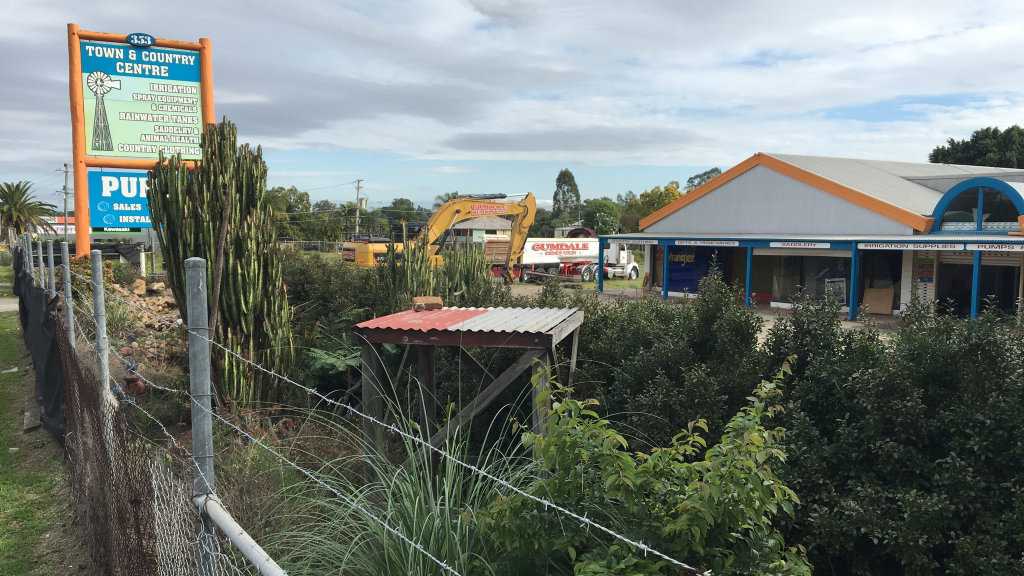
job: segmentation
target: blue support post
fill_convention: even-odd
[[[662,245],[662,297],[664,300],[668,300],[669,286],[669,256],[670,246],[667,242]]]
[[[597,271],[596,269],[595,273],[596,287],[597,293],[603,293],[603,286],[605,262],[605,255],[606,239],[602,238],[599,238]]]
[[[848,320],[852,321],[857,319],[859,308],[858,298],[859,294],[858,288],[859,286],[859,252],[856,242],[851,242],[851,267],[849,293],[848,312]]]
[[[745,305],[749,308],[752,304],[751,296],[752,290],[752,269],[753,247],[747,247],[746,252],[745,272],[744,283]]]
[[[973,319],[977,317],[979,309],[980,285],[981,259],[981,251],[976,250],[973,252],[972,267],[971,300],[970,307],[970,317]]]

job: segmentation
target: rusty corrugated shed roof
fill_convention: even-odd
[[[361,329],[410,331],[426,332],[431,331],[508,333],[546,333],[577,312],[576,308],[469,308],[448,307],[435,310],[417,311],[408,310],[366,321],[355,326]]]

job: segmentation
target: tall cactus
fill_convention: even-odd
[[[260,147],[238,146],[236,126],[225,119],[221,124],[206,126],[202,138],[203,158],[194,169],[188,169],[179,155],[160,157],[158,164],[149,174],[149,200],[154,225],[166,265],[168,280],[185,321],[184,259],[195,256],[206,258],[211,285],[216,279],[215,267],[218,260],[218,240],[223,230],[224,236],[218,307],[214,338],[243,357],[280,373],[292,360],[290,315],[281,268],[282,257],[277,246],[271,208],[266,198],[266,167]],[[287,395],[287,391],[244,362],[214,347],[220,401],[244,405],[254,402],[275,401]],[[218,290],[210,289],[211,298]]]

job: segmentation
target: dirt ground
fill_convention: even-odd
[[[7,576],[93,575],[89,554],[78,535],[78,530],[73,520],[72,501],[68,486],[62,448],[51,434],[41,428],[22,432],[24,407],[34,391],[34,375],[21,339],[15,313],[3,311],[0,315],[0,527],[0,574]],[[8,299],[0,299],[0,304],[9,304]]]

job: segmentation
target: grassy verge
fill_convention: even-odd
[[[13,286],[13,268],[9,265],[0,264],[0,296],[7,296],[12,294]]]
[[[8,576],[63,573],[67,566],[56,566],[39,556],[49,556],[44,541],[61,526],[62,512],[58,505],[62,483],[62,468],[59,449],[45,431],[39,429],[27,434],[21,433],[22,413],[26,392],[31,384],[31,372],[26,369],[29,363],[24,354],[15,312],[0,314],[0,528],[0,574]],[[18,367],[18,372],[4,373],[11,367]]]
[[[640,278],[630,280],[622,278],[618,278],[614,279],[606,279],[604,282],[604,287],[606,290],[611,289],[637,289],[642,288],[642,279]]]

